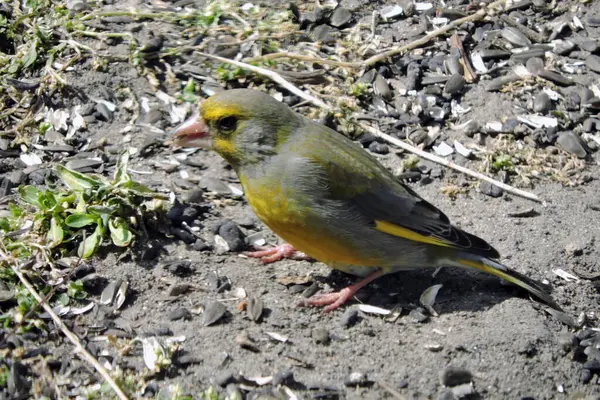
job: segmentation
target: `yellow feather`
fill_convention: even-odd
[[[200,106],[202,116],[205,120],[210,121],[214,121],[218,119],[223,116],[236,115],[240,115],[242,110],[238,107],[230,104],[226,105],[221,104],[212,98],[207,98]]]
[[[382,232],[413,241],[446,247],[455,247],[449,243],[434,237],[422,235],[413,231],[385,221],[375,221],[375,229]]]
[[[231,140],[218,137],[213,140],[213,146],[216,151],[227,159],[232,158],[236,155],[237,151]]]

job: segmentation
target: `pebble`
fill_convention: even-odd
[[[332,40],[330,33],[332,29],[330,26],[326,25],[322,24],[324,25],[319,25],[314,28],[312,32],[312,37],[315,42],[319,41],[324,42],[328,42]]]
[[[502,196],[503,192],[503,190],[497,186],[489,182],[485,181],[481,181],[479,185],[480,192],[491,197],[497,198]]]
[[[226,241],[229,246],[229,251],[234,252],[238,252],[242,250],[245,246],[245,235],[241,230],[235,223],[231,221],[227,221],[219,227],[218,234]]]
[[[522,33],[517,29],[513,27],[506,27],[501,30],[501,36],[512,44],[516,46],[523,47],[527,47],[532,45],[531,41]]]
[[[338,7],[333,13],[330,20],[331,25],[338,28],[343,26],[347,24],[352,20],[353,16],[351,12],[347,9],[342,7]]]
[[[217,193],[215,194],[228,195],[232,193],[232,192],[230,187],[222,181],[220,179],[208,176],[200,178],[199,185],[200,187],[207,190],[207,191]]]
[[[527,70],[531,73],[535,75],[538,75],[541,71],[545,69],[545,67],[543,59],[538,57],[532,57],[527,60],[526,65]]]
[[[535,97],[533,103],[533,110],[538,113],[542,114],[546,114],[550,109],[552,104],[550,97],[544,92],[539,92]]]
[[[352,372],[344,382],[344,385],[348,387],[363,387],[372,385],[374,383],[371,381],[369,381],[368,377],[365,373],[357,372]]]
[[[444,94],[449,95],[453,95],[462,92],[466,84],[465,80],[462,75],[457,73],[451,76],[446,83],[444,87]]]
[[[79,171],[84,170],[90,168],[95,168],[99,167],[103,164],[103,160],[91,159],[78,159],[69,161],[65,165],[65,167],[72,170]]]
[[[212,383],[217,386],[224,387],[225,387],[230,384],[235,383],[237,381],[232,371],[225,370],[217,373],[211,380]]]
[[[385,144],[380,143],[375,141],[374,141],[369,145],[368,149],[373,153],[384,155],[389,153],[389,147]]]
[[[313,339],[314,339],[316,343],[325,344],[329,343],[330,339],[329,332],[327,329],[323,328],[315,328],[314,330],[313,328],[311,335]]]
[[[582,124],[582,130],[587,133],[590,133],[595,131],[598,130],[600,120],[593,118],[587,118]]]
[[[273,380],[271,384],[275,387],[282,385],[290,386],[296,383],[293,372],[292,370],[287,370],[285,371],[278,372],[273,376]]]
[[[562,148],[569,153],[573,154],[580,158],[584,158],[587,156],[587,152],[580,138],[574,132],[570,131],[566,131],[561,133],[557,138],[557,142],[560,146]]]
[[[185,308],[181,307],[171,312],[168,317],[169,320],[174,321],[182,319],[185,320],[190,320],[191,318],[191,313]]]
[[[422,323],[426,322],[429,318],[430,317],[423,312],[422,312],[420,308],[416,308],[418,309],[414,309],[409,312],[408,317],[409,319],[416,323]]]
[[[179,277],[186,277],[192,274],[194,270],[191,265],[191,262],[187,260],[176,260],[176,261],[165,263],[163,266],[163,268],[172,274]]]
[[[353,308],[348,308],[343,314],[340,320],[340,325],[344,327],[348,328],[354,325],[359,321],[359,317],[358,312],[357,310]]]
[[[595,40],[585,40],[579,44],[579,48],[580,48],[585,51],[592,53],[596,52],[599,48],[599,43]]]
[[[587,68],[595,72],[600,73],[600,56],[594,55],[592,54],[587,57],[585,61]]]
[[[192,244],[197,240],[196,236],[186,230],[179,228],[173,228],[172,227],[171,232],[173,235],[187,244]]]
[[[451,390],[446,390],[442,392],[436,397],[436,400],[457,400],[457,398]]]
[[[106,104],[101,102],[96,105],[96,113],[93,115],[97,118],[103,121],[107,121],[108,122],[112,121],[113,117],[113,113],[111,112]]]
[[[469,370],[458,367],[450,366],[445,368],[440,375],[440,381],[443,385],[448,387],[457,386],[463,384],[472,382],[473,376]]]

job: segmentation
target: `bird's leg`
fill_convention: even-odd
[[[348,300],[361,288],[384,274],[384,271],[380,269],[370,274],[356,283],[336,292],[312,296],[312,297],[299,303],[299,306],[326,306],[322,312],[329,312],[337,308],[343,304]]]
[[[259,251],[247,252],[243,253],[247,256],[253,258],[259,258],[263,264],[267,264],[275,262],[286,258],[290,259],[299,260],[310,260],[310,258],[304,253],[297,250],[291,245],[286,243],[272,248],[260,248]]]

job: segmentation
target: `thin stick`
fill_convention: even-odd
[[[254,66],[241,62],[225,58],[218,56],[200,52],[195,52],[200,56],[216,60],[224,63],[228,63],[248,70],[267,77],[271,79],[292,93],[309,101],[319,107],[330,110],[330,106],[320,100],[309,94],[304,92],[280,76],[277,72],[263,68]]]
[[[426,152],[382,132],[377,129],[362,123],[357,123],[360,127],[378,137],[388,142],[428,160],[458,171],[475,178],[489,182],[512,194],[538,202],[543,202],[537,195],[521,190],[477,172],[456,164],[432,154]],[[226,63],[232,64],[268,77],[281,85],[291,92],[313,104],[326,110],[332,110],[332,107],[311,95],[305,93],[289,82],[280,76],[277,72],[254,66],[241,62],[203,53],[200,53],[200,55]]]
[[[72,342],[76,349],[76,353],[83,359],[91,364],[98,371],[105,381],[109,384],[120,400],[128,400],[128,397],[124,394],[120,388],[109,374],[107,370],[87,351],[80,341],[77,336],[70,331],[61,319],[44,300],[37,292],[33,286],[21,272],[17,266],[13,265],[7,253],[0,249],[0,257],[9,265],[12,270],[29,292],[51,317],[54,322],[68,339]]]
[[[502,182],[493,179],[485,175],[454,163],[430,153],[428,153],[398,139],[384,133],[373,127],[360,123],[358,125],[365,130],[378,137],[403,149],[415,154],[420,157],[458,171],[484,181],[486,181],[497,186],[510,193],[538,202],[542,203],[542,200],[536,195],[532,193],[518,189]]]
[[[383,388],[385,390],[393,397],[398,400],[406,400],[406,397],[404,396],[396,390],[389,384],[383,381],[377,381],[377,384]]]
[[[475,13],[453,21],[446,25],[414,41],[402,46],[394,47],[384,52],[359,62],[343,62],[328,60],[287,52],[274,53],[259,57],[248,58],[243,60],[245,62],[254,62],[262,60],[270,60],[278,58],[291,58],[303,61],[315,62],[323,64],[358,69],[367,67],[383,61],[388,58],[395,55],[404,53],[427,44],[431,40],[452,30],[467,22],[474,22],[482,19],[495,9],[505,4],[506,0],[498,0],[479,10]]]

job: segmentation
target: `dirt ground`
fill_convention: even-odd
[[[140,341],[117,358],[115,347],[94,337],[107,335],[118,339],[185,337],[170,369],[147,380],[150,389],[138,395],[152,397],[161,389],[177,383],[196,398],[210,385],[225,395],[228,383],[243,389],[247,398],[279,398],[273,392],[280,382],[301,398],[379,399],[448,399],[460,396],[459,389],[441,378],[457,367],[471,372],[469,399],[567,399],[600,398],[600,380],[591,366],[580,342],[598,323],[598,292],[593,279],[562,279],[553,270],[599,272],[600,166],[598,153],[591,153],[585,163],[586,183],[571,187],[552,181],[536,180],[530,190],[545,201],[543,205],[505,193],[499,198],[489,197],[474,187],[452,199],[442,190],[449,185],[467,185],[476,181],[444,167],[443,176],[428,183],[409,183],[418,193],[444,211],[456,225],[490,242],[502,254],[501,262],[528,276],[549,283],[555,300],[587,329],[569,327],[520,290],[488,275],[445,267],[433,276],[434,270],[403,272],[377,280],[359,292],[360,303],[390,309],[402,307],[401,316],[393,321],[382,316],[359,311],[356,299],[326,315],[314,308],[296,307],[304,292],[314,282],[321,291],[340,289],[357,279],[332,270],[317,262],[286,260],[265,266],[236,252],[220,251],[213,234],[226,219],[234,222],[246,236],[262,232],[269,246],[279,241],[253,214],[243,196],[213,195],[202,189],[199,202],[182,205],[198,214],[191,221],[201,239],[192,245],[157,232],[145,246],[148,254],[141,258],[109,248],[89,262],[95,271],[86,277],[91,295],[97,302],[106,283],[124,280],[130,285],[126,301],[119,311],[99,305],[90,312],[67,320],[69,324],[104,363],[139,371],[145,369]],[[159,101],[147,78],[128,62],[111,61],[107,72],[91,70],[88,60],[65,74],[76,96],[54,100],[65,109],[127,88],[137,100],[147,97],[158,116],[141,115],[141,123],[130,125],[131,113],[119,105],[111,120],[90,122],[84,136],[89,144],[106,139],[106,155],[126,146],[149,150],[133,156],[130,167],[135,180],[161,192],[173,191],[180,200],[198,192],[200,180],[215,179],[241,189],[233,171],[214,153],[200,149],[175,169],[166,168],[179,153],[157,143],[173,127],[164,104]],[[519,113],[509,93],[487,92],[474,83],[460,101],[474,109],[468,117],[483,125],[492,120]],[[176,43],[178,34],[173,25],[156,21],[106,22],[108,31],[132,31],[141,42],[152,33],[163,33],[171,46]],[[426,288],[442,283],[434,308],[440,315],[419,319],[419,297]],[[265,310],[258,322],[237,308],[250,297],[262,300]],[[390,146],[391,152],[376,157],[395,172],[409,155]],[[207,327],[204,314],[212,301],[218,301],[228,309],[224,317]],[[54,358],[71,355],[71,346],[54,334],[48,344]],[[104,44],[90,38],[82,42],[113,54],[127,54],[127,43]],[[383,7],[383,2],[341,2],[342,7],[360,3],[352,13],[363,16]],[[577,85],[560,92],[566,95],[598,81],[598,74],[591,72],[576,76]],[[585,2],[578,14],[581,19],[600,14],[600,1]],[[181,88],[161,75],[160,89],[172,95]],[[475,169],[479,164],[454,153],[449,159]],[[448,130],[443,133],[448,143],[464,135]],[[261,387],[251,380],[257,377],[274,377]],[[597,27],[580,34],[598,38]],[[533,209],[536,213],[522,217],[513,214]],[[98,378],[86,377],[79,382],[84,385]],[[274,339],[272,333],[286,337],[285,341]],[[15,158],[14,170],[21,167]]]

